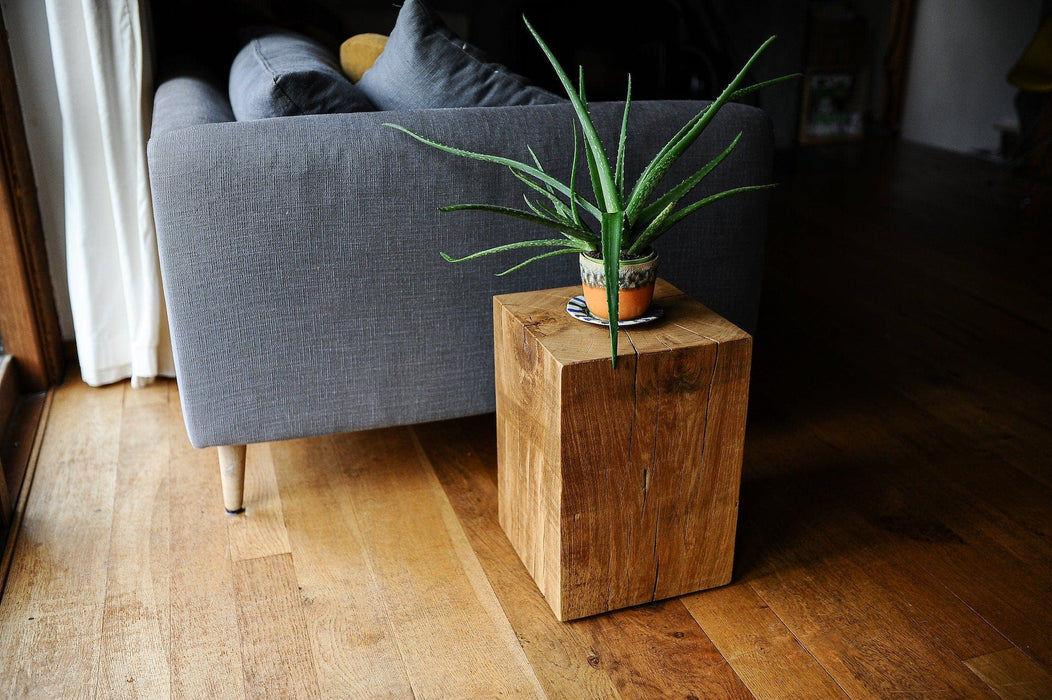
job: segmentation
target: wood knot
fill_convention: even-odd
[[[525,316],[522,323],[524,331],[528,331],[536,335],[543,336],[548,335],[554,325],[558,325],[558,321],[551,313],[539,311]]]

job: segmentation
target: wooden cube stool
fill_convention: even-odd
[[[731,577],[753,339],[748,334],[660,279],[654,303],[665,311],[660,320],[621,329],[617,369],[611,367],[609,329],[572,318],[566,311],[567,302],[581,291],[579,286],[493,297],[497,417],[499,522],[557,617],[564,621],[727,584]]]

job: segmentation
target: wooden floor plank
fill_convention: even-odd
[[[0,695],[11,697],[32,693],[52,697],[73,697],[93,694],[98,682],[108,550],[113,513],[123,391],[122,385],[93,390],[74,376],[54,399],[34,478],[34,492],[48,498],[32,498],[27,504],[0,608]]]
[[[966,611],[1046,664],[1051,658],[1048,641],[1052,520],[1047,455],[1052,439],[1047,423],[1049,394],[1040,375],[1048,356],[1049,334],[1012,309],[990,304],[976,293],[960,295],[961,279],[953,287],[927,274],[912,275],[900,260],[909,260],[911,248],[939,250],[942,242],[888,224],[887,207],[851,190],[849,204],[869,213],[857,227],[838,226],[823,202],[801,218],[801,199],[784,201],[787,226],[775,229],[772,254],[780,263],[768,279],[781,290],[765,308],[766,328],[775,341],[757,346],[781,348],[778,366],[765,364],[761,350],[756,376],[763,402],[777,407],[777,420],[796,424],[780,428],[797,439],[812,431],[819,451],[826,445],[838,487],[815,481],[824,492],[820,506],[849,504],[850,515],[863,521],[856,526],[860,546],[885,566],[869,568],[878,578],[898,574],[904,583],[895,591],[900,600],[924,600],[925,628],[947,628],[932,611],[942,605]],[[972,626],[960,612],[950,616],[953,633],[944,636],[962,658],[998,649],[998,638],[983,630],[970,650],[966,630]],[[992,248],[967,264],[997,279],[1002,274],[988,264],[1004,251]],[[827,338],[804,353],[794,353],[787,334]],[[990,238],[988,230],[961,219],[974,242]],[[780,371],[788,361],[795,371]],[[799,460],[816,462],[813,453]],[[977,577],[979,570],[999,573]],[[1012,338],[1000,343],[999,332]]]
[[[413,428],[499,600],[544,690],[554,699],[578,693],[586,697],[615,697],[619,695],[608,672],[589,663],[587,638],[579,631],[583,625],[568,625],[558,621],[497,522],[497,496],[495,439],[478,439],[479,435],[496,435],[493,415],[469,419],[470,429],[457,421],[423,424]]]
[[[852,294],[835,285],[824,293],[835,293],[855,301],[850,307],[825,311],[821,314],[792,319],[792,333],[825,332],[832,325],[838,329],[822,347],[835,354],[857,374],[868,378],[871,367],[882,367],[881,381],[968,438],[979,454],[995,454],[1047,488],[1052,485],[1052,469],[1046,461],[1034,458],[1052,451],[1052,434],[1047,423],[1048,390],[1034,386],[1037,373],[1028,360],[1047,343],[1038,344],[1030,352],[1016,355],[1017,369],[1013,372],[991,366],[982,356],[972,352],[972,348],[995,343],[993,336],[986,339],[979,333],[967,341],[948,341],[943,329],[933,328],[930,315],[919,319],[889,318],[885,307],[860,292]],[[772,272],[772,276],[787,292],[773,301],[767,312],[776,326],[794,309],[803,305],[810,308],[822,303],[823,290],[803,289],[783,272]],[[875,330],[885,338],[881,343],[868,342]],[[953,314],[944,324],[953,327]]]
[[[135,498],[115,499],[110,537],[101,649],[100,694],[108,696],[168,697],[171,691],[170,649],[171,645],[170,617],[169,498],[168,386],[156,384],[125,393],[122,415],[116,483],[116,493],[136,494]]]
[[[291,553],[280,496],[278,491],[270,443],[248,445],[246,456],[245,495],[245,509],[252,508],[252,517],[232,517],[227,519],[231,556],[235,562],[250,559]],[[209,449],[215,456],[218,464],[218,457],[215,450]]]
[[[215,450],[193,448],[186,434],[176,384],[169,383],[169,405],[168,432],[171,457],[169,518],[170,529],[171,591],[170,595],[172,696],[178,698],[245,697],[245,688],[237,605],[228,538],[228,516],[224,513]]]
[[[340,462],[353,483],[350,494],[357,520],[366,541],[369,560],[384,593],[386,611],[391,621],[414,693],[420,697],[470,697],[502,694],[539,697],[545,695],[472,550],[429,464],[423,459],[412,433],[404,428],[341,435],[334,439]]]
[[[930,452],[925,446],[924,431],[953,435],[952,429],[917,412],[887,390],[856,382],[846,370],[836,389],[810,387],[806,392],[786,381],[768,385],[791,418],[813,432],[819,451],[824,444],[832,448],[829,459],[843,470],[839,486],[828,490],[844,492],[854,511],[876,527],[898,537],[890,551],[906,569],[916,568],[933,576],[990,625],[1045,663],[1052,663],[1052,643],[1045,631],[1052,622],[1052,611],[1044,603],[1052,593],[1051,551],[1044,541],[1047,530],[1040,508],[1030,508],[1034,521],[1021,520],[1027,513],[1009,514],[985,503],[987,496],[963,487],[958,475],[966,476],[974,469],[965,462],[953,458],[956,448],[947,445]],[[837,416],[835,421],[826,419],[829,404],[865,395],[867,404]],[[816,353],[825,371],[838,366],[838,357]],[[975,577],[975,569],[991,567],[1000,572],[996,577]],[[999,464],[994,457],[979,467],[997,475]],[[1028,561],[1017,558],[1008,547],[1024,547]],[[806,431],[798,429],[793,434],[806,441]],[[1030,485],[1037,494],[1045,487],[1035,482]],[[954,479],[946,479],[946,469],[952,466]],[[1017,487],[1007,482],[1001,488],[1008,492]],[[1032,499],[1022,495],[1019,502],[1025,504]],[[960,435],[958,441],[967,445],[967,436]],[[973,655],[992,649],[974,650]]]
[[[781,570],[773,575],[755,580],[751,584],[764,602],[786,625],[840,686],[852,697],[883,697],[900,694],[946,694],[952,697],[983,697],[992,695],[951,652],[914,625],[908,611],[901,608],[888,592],[871,580],[863,570],[840,562],[824,562],[813,565],[803,572]]]
[[[936,272],[913,267],[903,260],[902,251],[889,248],[883,240],[889,232],[889,226],[878,217],[860,223],[867,230],[846,232],[835,225],[827,209],[817,211],[805,204],[794,202],[789,205],[798,228],[793,234],[799,244],[806,246],[813,241],[810,264],[828,264],[835,254],[840,263],[823,278],[823,284],[837,285],[846,293],[854,305],[890,305],[898,310],[897,323],[921,326],[933,335],[927,342],[962,345],[976,343],[986,337],[990,342],[972,347],[972,353],[989,367],[1007,375],[1024,374],[1046,388],[1052,375],[1050,360],[1033,351],[1047,341],[1048,329],[991,302],[971,288],[962,294],[963,281],[955,285],[947,282]],[[915,271],[888,284],[887,271],[899,268]],[[879,289],[883,298],[867,297],[863,290]],[[825,242],[836,241],[836,248],[817,246],[819,240]],[[907,336],[915,341],[927,335],[921,332]]]
[[[961,536],[993,537],[998,545],[1032,567],[1033,575],[1049,574],[1046,564],[1052,554],[1052,515],[1048,507],[1052,490],[1003,461],[1000,454],[983,451],[975,442],[974,433],[962,432],[898,393],[894,378],[880,386],[860,380],[856,366],[850,367],[834,388],[822,377],[809,382],[807,397],[800,397],[802,384],[768,379],[764,390],[775,399],[781,403],[779,420],[792,422],[798,431],[810,422],[819,442],[835,443],[840,461],[856,461],[870,470],[885,469],[898,485],[898,490],[919,512],[932,513]],[[833,377],[844,356],[819,354],[813,366],[800,369],[805,373],[824,367]],[[832,420],[827,407],[851,401],[853,410]],[[865,492],[872,496],[882,490]]]
[[[1007,642],[1001,634],[962,602],[915,558],[902,559],[900,555],[911,544],[929,551],[941,547],[942,529],[932,520],[913,516],[898,533],[874,525],[889,487],[879,465],[855,464],[825,441],[801,439],[808,433],[791,419],[780,416],[794,438],[791,442],[755,430],[747,454],[748,479],[743,483],[737,583],[748,583],[758,592],[762,600],[850,696],[920,689],[935,679],[954,693],[981,693],[959,660],[1005,647]],[[776,469],[789,469],[790,476],[761,476],[770,463]],[[918,544],[905,535],[927,533],[928,541]],[[870,519],[860,517],[867,503],[873,508]],[[903,654],[907,654],[911,663],[892,663]]]
[[[291,554],[278,554],[265,557],[234,562],[234,582],[238,602],[240,635],[246,688],[249,697],[308,698],[320,697],[312,651],[308,638],[303,601],[299,594]]]
[[[297,581],[307,612],[307,623],[322,697],[412,697],[412,690],[384,606],[384,601],[368,561],[363,537],[350,504],[351,480],[344,474],[330,438],[276,442],[272,447],[278,485],[295,562]]]
[[[570,624],[580,625],[589,643],[589,663],[607,669],[620,693],[626,698],[689,697],[749,698],[753,695],[690,615],[677,598],[600,615]]]
[[[1018,327],[1030,329],[1035,336],[1013,348],[1003,349],[1011,335],[1004,327],[1018,320],[1014,310],[994,310],[982,300],[945,289],[931,278],[912,281],[908,274],[890,279],[887,264],[882,266],[868,253],[837,257],[833,251],[848,243],[832,248],[826,241],[839,235],[829,223],[820,229],[795,222],[784,235],[793,242],[778,253],[785,266],[770,272],[772,281],[790,293],[773,299],[768,314],[776,324],[786,309],[804,302],[809,308],[821,308],[823,313],[793,317],[793,332],[809,333],[819,324],[821,332],[833,323],[839,331],[829,336],[829,345],[854,366],[884,368],[884,380],[971,438],[983,438],[983,444],[1046,485],[1052,484],[1052,470],[1046,460],[1034,460],[1035,454],[1048,454],[1052,447],[1047,406],[1049,399],[1044,349],[1048,344],[1048,331],[1024,324]],[[848,303],[830,305],[823,301],[831,292]],[[882,336],[880,344],[871,342],[876,332]],[[814,280],[821,269],[820,284],[800,280]],[[972,320],[985,312],[983,322]],[[800,269],[816,272],[800,274]]]
[[[847,697],[838,685],[784,624],[756,594],[748,583],[728,586],[687,596],[682,599],[683,604],[752,693],[758,698],[797,698],[801,699]]]
[[[968,660],[965,662],[993,691],[1006,700],[1040,700],[1052,697],[1052,675],[1035,663],[1019,649],[1014,647]]]

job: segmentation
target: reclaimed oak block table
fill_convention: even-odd
[[[567,302],[581,291],[581,286],[495,296],[494,315],[499,522],[558,619],[565,621],[727,584],[731,579],[752,349],[751,336],[661,279],[653,302],[665,312],[657,321],[620,329],[618,365],[612,368],[608,327],[585,323],[567,314]]]

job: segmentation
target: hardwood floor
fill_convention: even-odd
[[[38,439],[31,491],[19,506],[0,606],[0,695],[191,697],[728,697],[1052,697],[1052,187],[1021,182],[991,163],[915,147],[875,144],[811,150],[781,176],[773,204],[764,298],[756,341],[733,583],[726,587],[569,623],[557,623],[497,524],[494,416],[250,446],[245,518],[223,514],[215,450],[193,450],[185,438],[176,386],[167,380],[135,391],[125,383],[92,390],[73,376],[51,397],[45,433]]]

